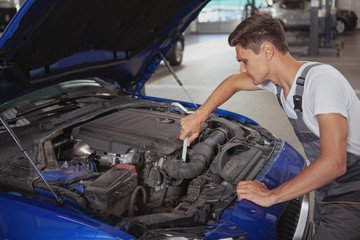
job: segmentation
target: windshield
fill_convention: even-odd
[[[83,107],[84,105],[101,100],[103,98],[107,98],[113,96],[114,92],[102,85],[102,82],[94,79],[81,79],[77,80],[73,80],[61,83],[32,92],[10,101],[0,106],[0,113],[4,120],[8,122],[11,127],[18,127],[30,124],[35,121],[67,111]]]

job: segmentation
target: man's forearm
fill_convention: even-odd
[[[315,162],[294,178],[286,182],[274,189],[268,190],[264,183],[256,181],[241,181],[238,183],[236,191],[239,199],[247,199],[261,206],[268,207],[278,203],[284,202],[303,195],[316,189],[326,184],[337,177],[343,174],[342,168],[337,164],[329,164],[327,160],[319,158]]]
[[[319,157],[306,169],[293,179],[277,188],[272,191],[272,194],[276,203],[279,202],[288,200],[314,190],[320,187],[334,179],[342,175],[346,172],[346,164],[347,158],[346,154],[347,150],[347,138],[348,134],[346,118],[339,114],[319,114],[318,117],[320,129],[320,145],[321,151]]]
[[[199,136],[200,130],[203,123],[214,110],[230,98],[235,92],[242,90],[256,90],[261,89],[253,84],[252,80],[245,74],[236,74],[230,76],[223,81],[213,92],[201,107],[192,114],[187,116],[180,121],[181,129],[179,139],[184,140],[188,136],[190,136],[188,140],[188,145]]]
[[[323,186],[334,179],[340,176],[344,173],[341,166],[340,166],[335,161],[333,165],[324,159],[318,159],[297,176],[293,179],[283,184],[277,188],[270,191],[270,197],[272,204],[283,202],[303,195],[316,189]]]
[[[320,154],[316,160],[307,168],[294,178],[284,183],[278,187],[269,191],[265,185],[257,181],[240,181],[237,186],[238,199],[247,199],[260,205],[266,207],[298,197],[321,187],[336,178],[342,175],[346,172],[347,151],[347,138],[348,134],[346,118],[339,114],[319,114],[317,117],[319,121],[320,131]]]
[[[213,92],[201,107],[197,110],[201,116],[209,116],[214,110],[225,102],[230,98],[237,92],[241,90],[260,90],[257,86],[253,85],[252,80],[245,74],[234,74],[225,79]]]

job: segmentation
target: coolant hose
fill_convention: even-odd
[[[164,166],[164,170],[172,177],[179,179],[189,179],[193,178],[197,176],[205,170],[207,166],[213,158],[218,146],[224,144],[228,135],[228,130],[225,128],[218,128],[211,133],[203,142],[197,144],[194,148],[190,157],[190,162],[186,163],[179,159],[168,159]]]

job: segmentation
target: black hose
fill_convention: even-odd
[[[149,197],[149,201],[150,201],[146,206],[147,209],[151,209],[153,208],[160,207],[164,202],[165,197],[167,192],[167,177],[166,173],[162,170],[160,170],[160,174],[161,173],[163,177],[163,181],[161,185],[161,189],[153,193],[151,197]]]
[[[224,144],[228,135],[228,130],[225,128],[218,128],[211,133],[203,142],[197,144],[194,148],[191,156],[190,157],[190,162],[186,163],[179,159],[171,159],[167,160],[164,166],[164,170],[172,177],[179,179],[190,179],[195,177],[204,171],[213,158],[218,146]]]
[[[146,192],[144,187],[140,185],[138,186],[137,186],[131,195],[131,196],[129,204],[128,213],[128,217],[132,217],[134,216],[135,208],[135,202],[138,191],[140,190],[142,191],[143,201],[143,205],[145,205],[147,200],[146,199]]]

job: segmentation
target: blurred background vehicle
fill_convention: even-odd
[[[176,43],[171,49],[165,57],[168,62],[173,66],[177,66],[181,65],[183,57],[183,55],[185,44],[185,40],[183,35],[181,35],[181,36]]]
[[[282,24],[286,30],[305,30],[309,28],[310,22],[310,5],[309,1],[282,0],[278,1],[267,1],[260,5],[257,11],[258,14],[268,14],[279,20]]]
[[[358,17],[355,12],[350,10],[346,10],[338,9],[336,15],[336,31],[338,34],[342,34],[346,32],[347,31],[351,31],[355,29],[357,25],[358,19]]]
[[[270,14],[281,22],[286,30],[308,30],[310,25],[310,0],[267,0],[260,5],[257,11],[258,14]],[[334,8],[330,9],[331,22],[333,27],[337,34],[343,34],[347,31],[354,30],[357,25],[358,18],[355,12],[351,10],[342,10]],[[320,8],[319,11],[319,15],[320,19],[325,18],[325,14],[322,12],[326,9]]]
[[[0,33],[2,33],[10,21],[17,11],[18,7],[15,1],[5,0],[0,0]]]

